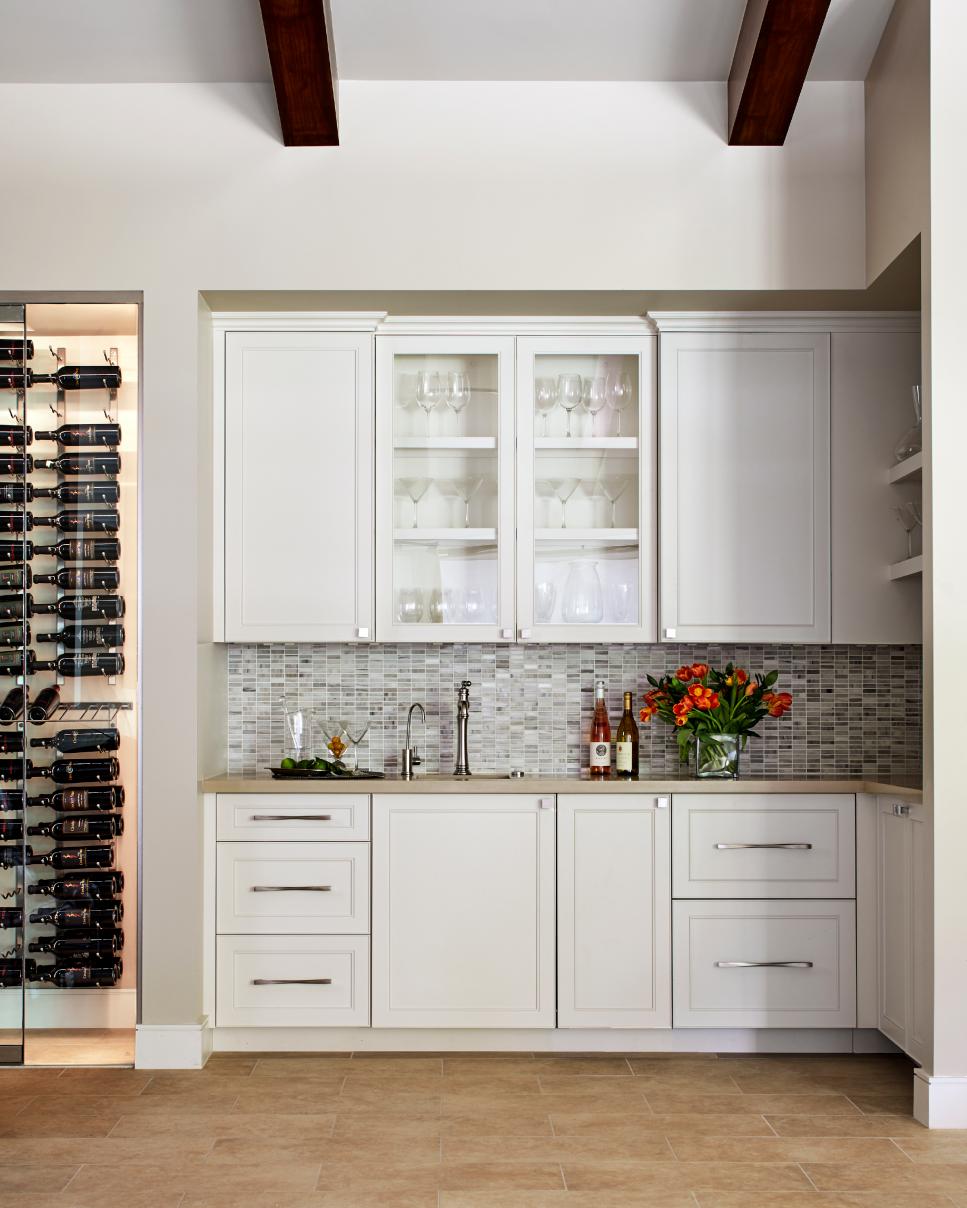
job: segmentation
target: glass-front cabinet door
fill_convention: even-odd
[[[517,637],[523,641],[656,641],[656,337],[576,336],[525,337],[517,340]]]
[[[514,339],[442,335],[438,336],[385,336],[377,338],[377,630],[379,641],[509,641],[514,639]]]

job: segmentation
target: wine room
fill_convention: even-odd
[[[0,304],[0,1065],[132,1064],[138,977],[138,503],[139,307],[132,302]]]

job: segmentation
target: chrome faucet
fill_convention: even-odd
[[[423,705],[415,701],[410,707],[407,717],[406,736],[406,744],[401,754],[401,774],[404,779],[412,779],[414,767],[422,764],[417,750],[411,746],[411,726],[413,711],[418,709],[421,715],[421,719],[425,726],[426,717]]]
[[[469,767],[468,748],[468,725],[470,706],[469,690],[472,681],[463,680],[458,691],[457,720],[457,747],[456,764],[454,772],[454,776],[468,776],[472,774]]]

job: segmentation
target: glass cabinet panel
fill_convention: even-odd
[[[518,340],[518,544],[517,555],[518,625],[521,639],[579,641],[600,640],[655,641],[655,338],[558,337]]]
[[[381,639],[409,641],[494,640],[512,637],[513,447],[513,341],[441,336],[428,341],[418,337],[378,338],[377,403],[377,499],[378,519],[377,604]]]

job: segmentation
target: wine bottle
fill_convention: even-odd
[[[44,546],[38,545],[33,548],[30,556],[52,556],[68,562],[83,562],[92,561],[115,562],[120,558],[121,548],[119,540],[115,538],[71,538],[59,540],[55,545]]]
[[[34,765],[29,759],[25,761],[26,765],[25,773],[28,778],[36,778],[41,777],[51,779],[58,783],[67,784],[93,782],[106,782],[116,780],[120,774],[120,763],[115,757],[108,756],[101,758],[77,759],[57,759],[50,765]]]
[[[0,930],[5,929],[13,929],[22,927],[24,914],[23,910],[18,907],[0,907]]]
[[[32,979],[51,983],[59,988],[73,988],[117,985],[122,973],[122,962],[117,960],[112,962],[85,965],[77,964],[59,964],[48,966],[36,965]]]
[[[124,830],[123,817],[119,814],[81,815],[77,814],[51,822],[35,824],[27,828],[27,835],[49,837],[58,841],[69,840],[106,840],[121,836]]]
[[[35,465],[33,457],[27,454],[12,455],[8,454],[0,454],[0,474],[11,475],[23,477],[32,472]]]
[[[107,928],[114,929],[123,917],[123,904],[119,901],[108,904],[47,907],[32,912],[29,917],[29,922],[67,929],[81,928],[98,930]]]
[[[110,900],[123,891],[124,885],[123,873],[116,871],[91,871],[84,874],[34,882],[28,885],[28,895],[42,895],[67,900]]]
[[[18,625],[0,627],[0,647],[10,648],[15,647],[22,648],[25,643],[30,641],[30,627],[29,622],[22,622]],[[0,714],[0,720],[2,720],[2,714]]]
[[[19,843],[12,846],[0,846],[0,869],[19,867],[24,864],[24,854],[26,854],[27,863],[31,863],[33,859],[32,847],[23,848]]]
[[[53,459],[37,459],[35,464],[38,469],[54,469],[65,475],[98,474],[116,476],[121,472],[121,456],[115,453],[107,454],[88,452],[84,453],[64,453]],[[2,471],[2,458],[0,458],[0,472],[23,475],[25,471],[12,470]],[[34,464],[28,455],[27,460]]]
[[[110,590],[120,586],[120,570],[116,567],[62,567],[53,574],[33,574],[33,582],[39,584],[52,584],[68,590]],[[2,585],[4,572],[0,569],[0,585]]]
[[[20,564],[21,570],[25,561],[29,561],[33,558],[36,551],[33,542],[21,540],[0,540],[0,562],[7,563]]]
[[[53,527],[65,533],[100,532],[116,532],[120,526],[120,515],[116,509],[82,509],[73,511],[64,511],[49,517],[32,517],[30,513],[25,513],[28,530],[34,527]],[[22,531],[12,529],[9,531]]]
[[[0,532],[9,533],[18,533],[32,531],[34,524],[32,514],[28,512],[18,512],[0,511]]]
[[[105,625],[67,626],[59,631],[45,634],[37,634],[36,641],[41,642],[54,642],[73,650],[111,649],[124,646],[125,634],[124,626],[120,624],[103,624]]]
[[[39,499],[46,498],[56,499],[64,503],[116,503],[120,501],[120,485],[114,481],[81,480],[83,481],[67,482],[51,487],[27,487],[31,492],[31,497]],[[2,500],[2,488],[0,488],[0,500]]]
[[[52,603],[44,604],[32,604],[32,614],[56,614],[68,621],[106,620],[121,619],[125,614],[125,597],[109,594],[92,594],[88,595],[65,596]]]
[[[13,595],[0,597],[0,622],[14,620],[24,620],[26,604],[26,616],[30,616],[32,612],[32,596]]]
[[[113,844],[65,848],[55,848],[41,855],[34,854],[31,848],[27,848],[29,863],[33,865],[40,864],[59,869],[113,868],[115,860],[115,850]]]
[[[33,502],[35,495],[35,489],[31,484],[22,482],[0,483],[0,503],[28,503]],[[0,436],[0,444],[4,443]],[[4,429],[0,428],[0,434]]]
[[[33,433],[31,428],[18,425],[0,425],[0,447],[24,447],[31,444],[33,439]]]
[[[624,696],[624,709],[616,736],[616,771],[618,776],[624,778],[637,777],[639,770],[639,731],[633,715],[632,705],[633,693],[625,691]]]
[[[103,931],[96,933],[87,933],[79,931],[62,934],[38,936],[28,943],[28,951],[35,953],[47,953],[70,959],[101,957],[113,957],[123,950],[124,935],[122,931]]]
[[[83,677],[102,676],[111,677],[123,674],[125,666],[124,656],[119,653],[65,653],[52,660],[34,660],[33,669],[37,671],[47,670],[54,671],[65,677]]]
[[[2,338],[0,342],[0,361],[21,363],[34,357],[34,345],[32,340],[25,340],[14,338]]]
[[[0,676],[20,676],[25,673],[29,675],[33,673],[37,661],[33,651],[29,649],[25,650],[17,650],[6,648],[0,650]]]
[[[0,818],[0,841],[18,841],[23,839],[23,823],[21,819]]]
[[[15,731],[0,732],[0,752],[6,753],[19,752],[24,751],[23,734],[20,730]]]
[[[117,389],[123,383],[120,367],[105,363],[104,365],[86,366],[61,366],[52,374],[37,373],[29,368],[20,367],[10,370],[0,368],[0,387],[12,390],[25,390],[41,384],[54,384],[64,390],[103,389]],[[79,429],[117,427],[116,425],[97,424],[93,425],[64,425],[55,432],[45,434],[48,439],[60,439],[60,433],[67,432],[72,433]],[[67,439],[61,443],[81,443],[76,440]]]
[[[59,445],[73,448],[82,447],[103,446],[114,448],[121,444],[121,430],[119,425],[111,423],[90,423],[88,424],[65,424],[52,431],[38,431],[34,434],[37,440],[56,441]],[[120,374],[118,370],[118,384],[120,384]]]
[[[22,565],[14,567],[6,567],[0,566],[0,591],[20,590],[31,587],[33,582],[31,567]]]
[[[53,748],[64,754],[87,752],[101,752],[118,750],[120,743],[119,731],[115,726],[89,729],[63,729],[53,735],[30,739],[30,747]]]
[[[36,724],[41,724],[47,721],[60,702],[60,686],[55,684],[43,688],[31,702],[28,709],[28,718]]]
[[[610,776],[611,756],[611,732],[605,699],[605,684],[603,680],[598,680],[595,689],[595,705],[590,737],[590,775],[597,777],[606,777]]]
[[[61,788],[49,794],[42,794],[27,798],[27,805],[34,807],[51,809],[59,813],[75,813],[91,811],[110,811],[122,808],[125,800],[125,791],[122,784],[108,786],[85,788]],[[15,793],[20,790],[8,790]]]
[[[22,985],[22,979],[25,972],[28,980],[35,978],[36,970],[36,962],[31,960],[22,961],[18,956],[9,958],[0,958],[0,987],[18,987]]]
[[[0,812],[22,812],[25,802],[25,794],[23,789],[4,789],[0,791]]]

